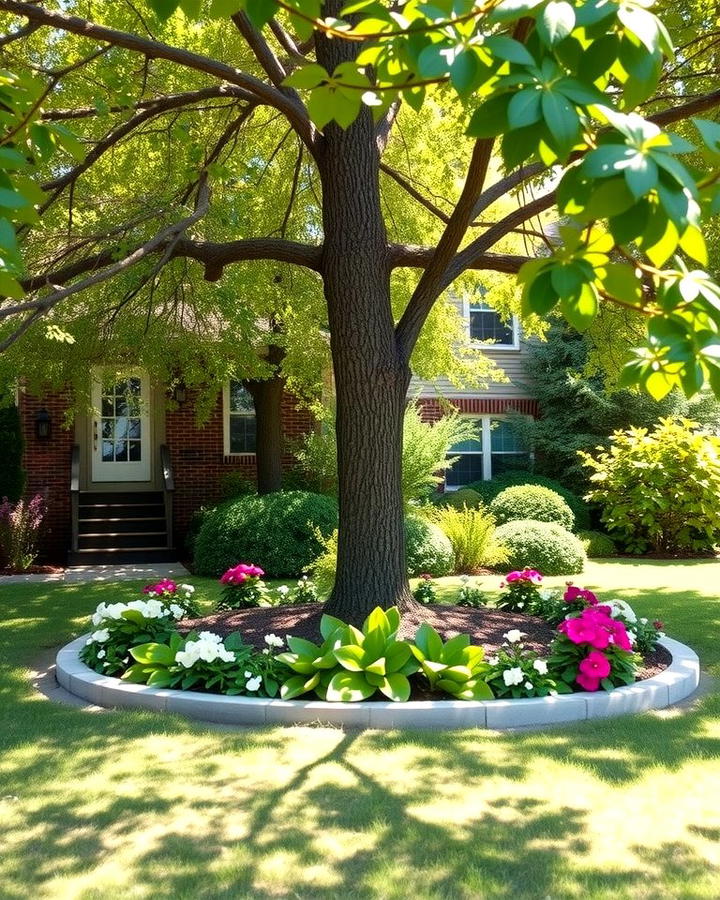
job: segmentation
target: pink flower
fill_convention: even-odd
[[[580,600],[590,605],[596,605],[598,602],[596,595],[591,591],[569,584],[564,595],[564,601],[567,603],[571,603]]]
[[[261,568],[252,564],[248,564],[240,563],[234,567],[230,568],[221,576],[220,581],[221,584],[237,585],[242,584],[247,578],[254,577],[259,577],[265,574]]]
[[[579,670],[582,674],[595,678],[602,679],[606,677],[610,674],[611,668],[610,662],[604,654],[596,650],[592,650],[579,664]]]
[[[616,646],[623,650],[632,651],[632,645],[626,630],[626,626],[620,621],[611,620],[607,628],[609,635]]]
[[[177,590],[177,586],[174,581],[167,579],[163,579],[155,584],[146,586],[143,590],[144,595],[152,593],[158,595],[165,593],[175,594]]]
[[[597,641],[602,640],[600,630],[594,621],[580,617],[565,620],[559,625],[558,630],[566,634],[569,640],[576,644],[580,644],[587,643],[595,646]],[[605,645],[607,646],[607,639]]]
[[[663,622],[659,620],[654,620],[652,624],[655,629],[658,630],[663,630],[665,626]]]
[[[575,679],[578,684],[586,691],[592,692],[598,690],[600,685],[600,679],[580,672]]]
[[[431,574],[425,573],[418,576],[423,580],[428,581],[432,580],[433,576]]]
[[[519,581],[527,581],[536,584],[541,584],[543,577],[537,570],[527,568],[521,571],[514,571],[509,573],[505,576],[505,580],[507,583],[511,583]]]

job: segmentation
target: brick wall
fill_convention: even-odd
[[[196,425],[192,392],[188,392],[188,401],[178,409],[166,413],[166,442],[170,450],[175,478],[174,513],[174,530],[176,546],[181,546],[185,532],[194,511],[203,506],[216,502],[220,495],[220,480],[223,474],[236,471],[255,481],[255,454],[224,456],[223,409],[222,394],[219,394],[210,418],[201,428]],[[313,426],[312,416],[307,410],[298,408],[297,400],[286,393],[282,403],[283,434],[286,440],[295,439],[309,432]],[[295,460],[287,453],[283,458],[284,469],[290,468]]]
[[[537,418],[539,413],[537,400],[524,398],[501,398],[481,397],[455,398],[451,400],[442,401],[437,398],[420,397],[419,402],[423,421],[430,422],[439,420],[443,415],[448,404],[457,409],[460,413],[470,415],[501,415],[509,411],[514,411]]]
[[[47,497],[48,509],[41,544],[40,561],[65,563],[71,539],[70,496],[70,475],[72,446],[74,442],[73,430],[61,428],[67,410],[71,404],[67,393],[58,393],[39,398],[20,393],[19,408],[24,440],[23,466],[27,473],[26,496],[30,497],[39,491]],[[41,440],[36,437],[35,422],[36,413],[43,408],[47,410],[52,420],[50,440]]]

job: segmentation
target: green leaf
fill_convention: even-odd
[[[26,294],[19,282],[11,275],[6,271],[0,270],[0,296],[2,296],[17,300],[21,299]]]
[[[523,293],[523,311],[525,315],[533,313],[540,315],[546,315],[557,303],[559,298],[552,284],[552,270],[545,270],[528,283]]]
[[[284,79],[283,84],[302,89],[311,89],[329,80],[329,76],[326,70],[321,66],[314,63],[300,66]]]
[[[625,178],[629,188],[637,199],[646,196],[658,183],[658,168],[656,163],[648,154],[637,153],[626,162],[624,169]]]
[[[506,132],[508,127],[508,107],[512,98],[512,94],[504,94],[489,99],[476,109],[471,116],[466,133],[469,137],[480,138],[495,137]]]
[[[189,19],[194,20],[200,17],[203,4],[203,0],[180,0],[180,7]]]
[[[308,680],[303,676],[293,676],[284,682],[280,689],[280,695],[283,700],[289,700],[301,695],[312,689],[315,685],[311,687],[307,687],[308,683],[313,679]]]
[[[275,0],[245,0],[245,11],[252,24],[258,29],[262,29],[266,23],[270,21],[277,12],[279,8]]]
[[[358,672],[363,671],[365,654],[362,647],[355,645],[348,645],[337,648],[333,651],[333,655],[337,662],[347,670]]]
[[[536,22],[537,31],[541,39],[546,45],[551,47],[565,38],[573,31],[576,23],[575,10],[566,0],[550,0],[545,7]]]
[[[0,169],[5,170],[16,170],[28,167],[28,160],[19,152],[13,148],[9,147],[0,147]]]
[[[342,671],[334,675],[328,685],[326,696],[328,701],[335,702],[358,702],[369,698],[376,690],[375,686],[369,684],[363,674],[346,671]]]
[[[707,246],[702,231],[695,226],[689,226],[680,237],[679,245],[684,252],[693,259],[699,262],[704,266],[708,266],[708,257]]]
[[[179,0],[148,0],[148,4],[155,13],[159,19],[164,20],[168,19],[179,6]]]
[[[561,298],[561,311],[570,324],[577,330],[582,332],[588,328],[597,315],[598,303],[597,293],[592,285],[585,283],[581,288],[577,298]]]
[[[328,614],[322,614],[320,625],[320,631],[323,639],[327,640],[338,631],[347,627],[345,623],[341,620]]]
[[[562,156],[566,155],[572,148],[579,138],[580,124],[578,115],[574,107],[564,95],[546,89],[542,94],[542,108],[543,116],[550,132],[553,144]]]
[[[165,666],[170,666],[175,660],[175,656],[170,647],[164,644],[153,642],[143,644],[129,649],[130,655],[139,662],[145,664],[159,664]]]
[[[385,675],[387,670],[386,667],[386,661],[385,657],[381,657],[365,665],[364,667],[367,672],[376,675]]]
[[[601,277],[601,283],[605,292],[627,304],[634,306],[640,306],[642,302],[642,293],[641,282],[636,274],[633,266],[622,263],[608,263],[604,268],[604,272]]]
[[[288,647],[297,655],[311,660],[320,655],[321,649],[315,644],[305,639],[288,635],[287,640]]]
[[[540,120],[542,113],[542,91],[535,87],[531,87],[520,91],[513,96],[507,109],[508,122],[511,129],[515,129],[530,125]]]
[[[579,296],[582,286],[586,281],[585,273],[579,266],[572,264],[567,265],[558,265],[553,267],[551,271],[551,280],[553,288],[561,299],[574,299]]]
[[[535,66],[536,62],[533,56],[523,44],[516,40],[506,35],[493,35],[486,39],[483,46],[489,49],[497,58],[513,63],[529,66]]]
[[[211,0],[209,11],[209,15],[213,18],[226,18],[231,16],[241,10],[243,5],[241,0]]]
[[[720,154],[720,123],[709,120],[695,118],[692,121],[698,130],[707,148],[715,154]]]
[[[30,205],[28,199],[16,190],[0,187],[0,206],[10,209],[19,209]]]
[[[474,50],[468,49],[458,54],[450,67],[450,81],[460,96],[464,97],[471,93],[477,85],[484,68]]]
[[[410,696],[411,688],[410,684],[406,676],[398,673],[394,673],[387,676],[379,686],[381,692],[391,700],[395,702],[407,702]]]
[[[513,21],[525,16],[541,4],[545,0],[501,0],[501,2],[493,8],[488,18],[490,23]]]

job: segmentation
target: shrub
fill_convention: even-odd
[[[5,497],[0,505],[0,565],[6,565],[16,571],[26,571],[32,564],[37,556],[37,545],[39,533],[46,510],[45,500],[41,494],[36,494],[28,503],[21,499],[14,504]]]
[[[429,605],[437,602],[436,583],[432,580],[432,576],[428,574],[421,575],[418,584],[412,593],[415,600],[425,605]]]
[[[239,471],[231,471],[221,474],[218,480],[218,486],[221,500],[227,500],[256,493],[256,485],[254,480],[245,474]]]
[[[527,519],[558,524],[570,532],[574,526],[574,516],[570,508],[560,495],[544,487],[533,485],[520,485],[504,489],[490,504],[490,510],[500,525],[513,520]]]
[[[614,541],[607,535],[601,532],[595,531],[582,531],[577,533],[584,546],[588,558],[599,558],[616,556],[617,551]]]
[[[577,528],[590,529],[590,511],[587,503],[579,496],[554,479],[546,476],[519,470],[510,470],[496,476],[489,481],[482,481],[474,482],[466,486],[480,494],[482,501],[487,505],[507,487],[519,485],[535,485],[547,488],[560,495],[570,508],[575,516],[575,524]]]
[[[208,514],[214,511],[215,507],[203,506],[193,511],[191,515],[189,523],[185,532],[184,541],[184,546],[190,558],[193,559],[195,554],[195,548],[198,536],[204,521]]]
[[[555,523],[548,523],[531,520],[513,520],[497,528],[495,534],[497,541],[506,548],[508,555],[507,563],[511,567],[519,570],[527,567],[538,570],[545,575],[568,575],[582,572],[586,559],[585,550],[580,540],[574,535]]]
[[[408,575],[412,577],[426,573],[439,577],[451,574],[454,570],[455,558],[452,543],[443,531],[437,524],[417,515],[408,515],[405,520],[405,531]]]
[[[602,506],[602,521],[630,552],[644,553],[649,550],[667,554],[708,550],[717,543],[720,532],[720,438],[698,430],[699,426],[689,419],[662,419],[654,429],[636,428],[615,432],[609,449],[600,451],[596,458],[583,452],[584,464],[595,472],[591,477],[592,489],[588,496]]]
[[[433,519],[448,538],[454,554],[455,572],[471,574],[483,568],[504,563],[506,556],[505,552],[495,539],[495,519],[485,508],[469,508],[465,506],[459,509],[452,507],[441,508],[435,511]]]
[[[0,497],[7,497],[11,501],[18,501],[22,495],[25,484],[25,474],[21,466],[23,449],[23,443],[20,419],[18,410],[15,404],[7,407],[0,407],[0,459],[3,463],[0,467]]]
[[[203,522],[196,543],[194,562],[197,574],[218,576],[236,564],[239,559],[262,563],[268,577],[296,577],[318,556],[323,546],[318,536],[328,537],[337,525],[337,503],[332,497],[297,491],[242,497],[225,503],[208,513]]]
[[[440,494],[432,499],[436,505],[454,507],[459,509],[466,505],[469,508],[478,508],[484,504],[483,499],[479,492],[470,488],[462,488],[457,491]]]

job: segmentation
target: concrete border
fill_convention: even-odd
[[[630,686],[618,688],[610,692],[582,693],[543,698],[481,701],[413,701],[402,703],[369,701],[357,704],[225,696],[131,684],[94,672],[80,660],[79,654],[86,641],[86,634],[62,648],[56,657],[56,677],[61,686],[73,694],[99,706],[149,709],[177,713],[203,721],[245,725],[281,725],[323,723],[353,728],[393,729],[433,728],[437,729],[486,728],[496,729],[555,724],[628,714],[667,707],[689,696],[699,684],[699,660],[693,649],[666,637],[659,642],[673,655],[671,665],[660,674]]]

